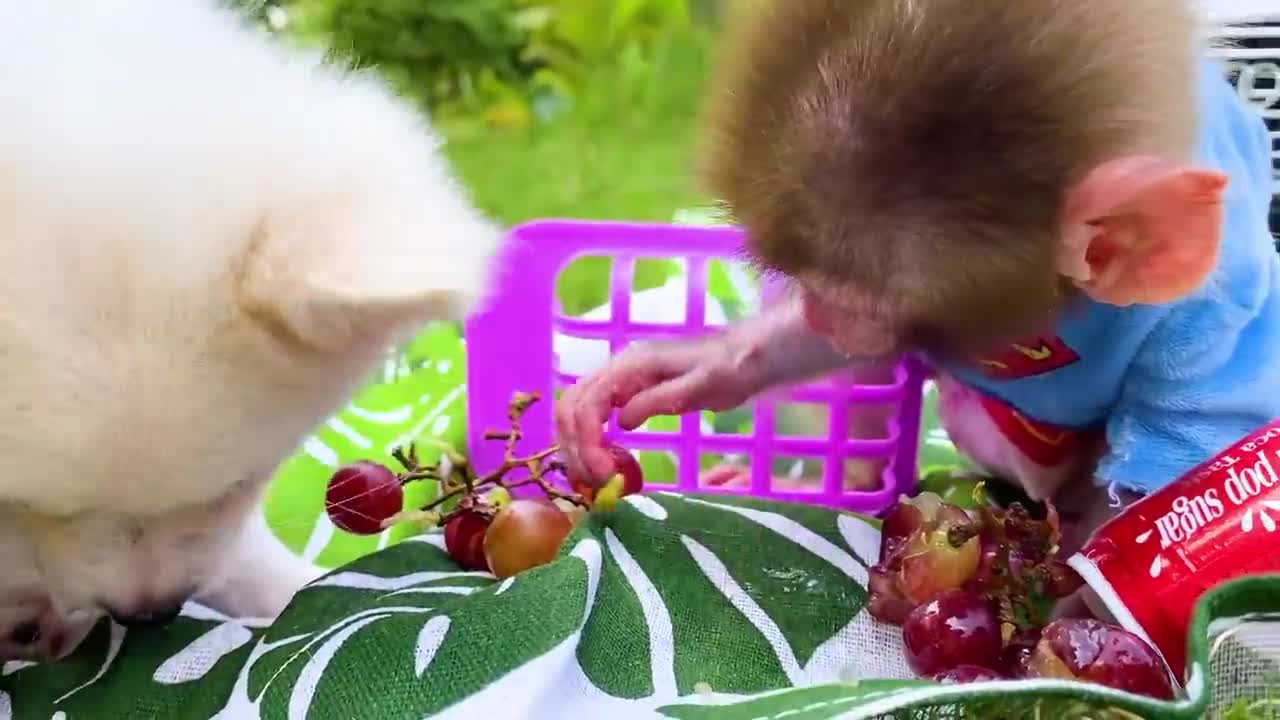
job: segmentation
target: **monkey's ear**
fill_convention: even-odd
[[[1065,228],[1059,256],[1059,273],[1071,279],[1094,300],[1117,305],[1170,303],[1197,289],[1216,265],[1222,229],[1222,197],[1229,178],[1222,173],[1143,156],[1119,158],[1099,165],[1069,192],[1064,212]]]

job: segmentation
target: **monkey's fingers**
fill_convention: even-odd
[[[588,476],[579,454],[579,435],[576,425],[576,411],[582,394],[595,379],[595,377],[583,379],[566,389],[554,405],[553,416],[561,449],[560,458],[565,464],[568,472],[575,477],[583,477]]]
[[[721,487],[744,488],[750,487],[750,467],[735,464],[721,464],[699,474],[698,483],[700,487]]]
[[[583,472],[581,476],[596,482],[604,482],[616,471],[612,455],[604,449],[604,426],[614,408],[624,405],[634,396],[649,387],[662,382],[667,377],[660,370],[642,365],[621,364],[605,371],[588,381],[587,385],[566,404],[565,412],[571,413],[566,434]],[[621,417],[620,424],[624,429],[633,429],[640,424],[630,425]]]
[[[562,456],[571,474],[592,484],[603,483],[614,471],[612,458],[603,448],[603,432],[605,423],[612,409],[606,383],[608,378],[597,376],[582,381],[565,392],[557,409],[557,423],[561,438]]]
[[[694,370],[653,386],[635,395],[622,405],[619,411],[619,425],[628,429],[638,427],[650,418],[661,415],[677,415],[704,408],[710,389],[707,372],[700,370]]]
[[[612,457],[604,448],[604,426],[611,412],[630,403],[635,396],[683,374],[697,362],[698,355],[690,345],[667,345],[663,346],[632,346],[618,355],[602,370],[566,391],[557,410],[557,423],[563,440],[568,447],[567,460],[571,470],[589,481],[604,482],[616,471]],[[638,418],[625,413],[619,416],[619,425],[628,430],[635,429],[649,417]]]

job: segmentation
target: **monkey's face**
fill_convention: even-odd
[[[1220,180],[1180,165],[1195,149],[1198,54],[1192,51],[1198,23],[1189,4],[1164,0],[1079,0],[1075,2],[987,0],[760,0],[730,22],[719,72],[709,84],[700,167],[707,190],[747,232],[750,253],[761,267],[797,280],[809,323],[852,357],[916,350],[949,362],[962,361],[1048,330],[1078,292],[1111,305],[1168,301],[1201,281],[1213,262],[1220,222],[1212,197]],[[1133,84],[1133,68],[1158,68],[1165,82]]]
[[[928,306],[911,302],[916,297],[908,293],[878,294],[862,290],[856,285],[833,282],[824,278],[805,276],[796,280],[796,292],[805,320],[810,329],[826,338],[839,350],[852,358],[882,358],[907,352],[923,352],[938,360],[966,363],[1004,344],[1047,331],[1070,301],[1068,296],[1041,288],[1034,293],[1024,284],[1009,284],[988,288],[986,292],[958,293],[950,304],[944,294]],[[935,286],[945,289],[953,287],[938,281]],[[921,285],[930,285],[928,278],[920,277]]]
[[[891,313],[891,303],[879,302],[850,286],[840,287],[823,280],[800,281],[797,292],[804,319],[811,330],[826,338],[839,350],[852,357],[867,358],[888,356],[903,349],[901,337]]]

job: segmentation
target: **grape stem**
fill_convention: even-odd
[[[500,440],[505,442],[504,457],[498,468],[484,475],[477,475],[464,456],[447,444],[436,441],[431,443],[442,450],[442,460],[433,465],[420,465],[413,443],[407,449],[395,448],[391,454],[405,471],[396,475],[401,484],[416,480],[433,480],[440,483],[442,494],[421,508],[400,513],[382,522],[384,528],[406,519],[409,514],[419,518],[453,499],[462,498],[463,502],[451,512],[438,517],[437,524],[443,526],[460,511],[490,510],[483,499],[475,498],[475,493],[491,486],[510,490],[536,484],[550,500],[564,500],[580,507],[589,508],[590,504],[580,494],[563,492],[554,488],[546,478],[548,472],[564,472],[564,465],[557,460],[547,461],[560,451],[558,444],[526,456],[516,456],[516,446],[523,436],[520,425],[523,417],[530,407],[539,400],[539,394],[516,392],[508,407],[508,418],[512,426],[506,431],[489,430],[484,433],[485,440]],[[513,481],[506,478],[510,472],[520,468],[528,471],[528,478]],[[445,459],[450,463],[442,469]]]
[[[962,547],[970,540],[980,534],[980,531],[976,524],[971,523],[966,525],[961,525],[953,527],[948,530],[947,537],[948,542],[952,547],[957,549]]]
[[[998,617],[1005,635],[1011,634],[1014,630],[1044,624],[1038,616],[1040,612],[1032,602],[1032,594],[1037,587],[1043,590],[1050,588],[1053,579],[1052,568],[1058,548],[1058,529],[1056,509],[1048,503],[1049,520],[1043,524],[1035,522],[1021,504],[1013,503],[1001,514],[994,513],[988,505],[980,508],[980,526],[990,533],[990,540],[997,547],[993,573],[993,581],[988,593],[996,605]],[[1013,566],[1010,549],[1015,545],[1023,551],[1022,561],[1017,569]],[[954,527],[953,535],[963,537],[967,529]],[[1046,529],[1046,533],[1039,532],[1042,527]],[[959,538],[951,537],[952,542]]]

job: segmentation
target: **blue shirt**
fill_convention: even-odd
[[[940,368],[959,380],[1006,403],[1030,419],[1069,428],[1103,428],[1109,448],[1096,471],[1097,481],[1145,493],[1159,489],[1280,414],[1280,261],[1267,225],[1272,191],[1271,142],[1261,116],[1238,97],[1218,62],[1205,62],[1199,86],[1200,116],[1197,163],[1230,176],[1224,196],[1224,225],[1218,264],[1200,290],[1171,304],[1118,307],[1089,302],[1060,320],[1056,336],[1021,345],[1022,372],[992,372],[992,368]]]

